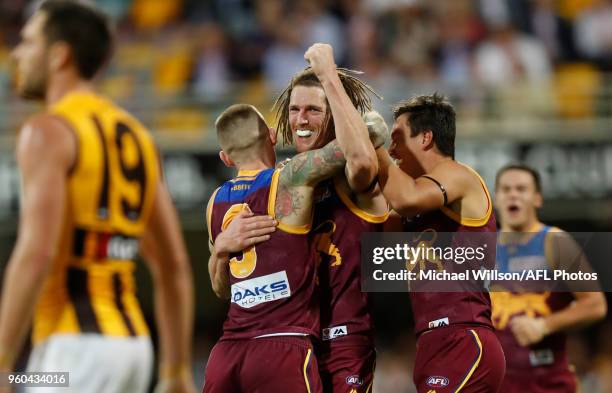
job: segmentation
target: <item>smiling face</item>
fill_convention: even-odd
[[[424,170],[419,162],[419,156],[423,149],[423,134],[411,135],[412,133],[408,119],[409,114],[405,113],[397,117],[393,125],[391,136],[391,144],[389,150],[390,156],[397,160],[398,166],[406,173],[413,177],[418,177],[424,174]]]
[[[46,19],[45,13],[39,11],[30,18],[24,27],[21,33],[21,40],[12,53],[12,57],[17,69],[16,88],[19,95],[24,98],[33,99],[44,99],[48,80],[48,46],[43,32]]]
[[[537,209],[542,206],[542,195],[537,191],[535,182],[533,177],[528,171],[517,169],[510,169],[505,171],[500,175],[496,186],[495,201],[500,215],[502,226],[514,231],[528,231],[537,221]]]
[[[294,143],[298,153],[318,148],[329,142],[331,137],[327,135],[325,131],[326,125],[327,104],[324,91],[321,87],[315,86],[303,86],[299,85],[294,87],[291,93],[289,105],[289,124],[291,128]]]

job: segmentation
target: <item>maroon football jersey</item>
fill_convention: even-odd
[[[474,290],[459,292],[419,291],[411,290],[410,297],[415,323],[415,329],[417,336],[429,329],[448,325],[465,324],[474,324],[492,327],[491,318],[491,304],[489,293],[483,290],[483,285],[474,285]],[[488,202],[487,214],[480,219],[465,219],[446,207],[423,214],[404,221],[404,231],[430,235],[434,233],[454,233],[452,240],[452,247],[478,247],[484,241],[488,242],[487,249],[492,251],[487,252],[485,258],[482,262],[482,267],[493,270],[495,266],[495,236],[477,237],[469,234],[487,232],[496,233],[496,221],[490,196],[484,182],[480,178],[482,186],[486,193]],[[445,267],[456,267],[460,265],[453,263]],[[469,244],[474,240],[476,244]]]
[[[310,247],[308,229],[280,225],[269,240],[248,249],[239,254],[231,255],[230,267],[231,303],[223,329],[223,339],[238,338],[250,338],[272,334],[306,334],[319,337],[319,300],[316,288],[316,266],[314,262],[314,250]],[[262,171],[241,171],[236,178],[225,183],[216,191],[207,213],[210,232],[212,242],[228,224],[234,216],[247,206],[256,215],[274,215],[274,208],[279,171],[270,168]]]
[[[518,371],[531,370],[535,367],[539,367],[556,372],[568,370],[565,333],[561,332],[550,335],[537,344],[527,347],[520,346],[510,328],[510,322],[513,317],[520,315],[527,315],[533,317],[543,317],[567,307],[574,299],[572,292],[535,292],[515,291],[504,282],[500,281],[491,283],[496,286],[495,291],[491,293],[493,308],[493,321],[500,341],[506,354],[508,371]],[[545,250],[546,237],[552,227],[543,226],[541,230],[534,233],[527,242],[508,244],[501,242],[497,244],[497,268],[500,272],[511,273],[526,270],[550,270],[550,265]]]
[[[357,341],[373,343],[373,329],[369,306],[368,293],[361,292],[361,235],[366,232],[382,231],[382,226],[388,215],[376,216],[360,210],[342,190],[338,182],[342,181],[337,178],[329,181],[320,187],[321,194],[316,199],[312,236],[314,248],[318,253],[319,271],[319,280],[321,291],[321,324],[323,341],[330,341],[334,343],[344,343]]]

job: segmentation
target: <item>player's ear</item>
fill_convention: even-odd
[[[227,154],[222,150],[219,152],[219,156],[222,162],[228,167],[235,167],[235,164]]]
[[[275,129],[271,127],[269,127],[270,140],[271,140],[273,146],[275,146],[277,143],[277,133]]]
[[[426,130],[421,134],[422,136],[422,144],[426,151],[434,146],[433,133],[431,130]]]
[[[67,64],[71,56],[72,56],[70,47],[67,43],[60,41],[54,43],[50,46],[49,51],[50,66],[52,71],[56,71],[60,69]]]
[[[536,192],[534,206],[539,209],[540,208],[542,207],[543,203],[543,198],[541,193],[537,191]]]

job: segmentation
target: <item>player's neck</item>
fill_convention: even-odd
[[[60,100],[67,94],[74,91],[93,91],[93,88],[90,82],[84,80],[66,73],[58,74],[49,80],[49,84],[46,95],[46,106],[52,106]]]
[[[537,232],[541,229],[544,224],[537,219],[537,217],[533,217],[532,219],[528,220],[522,225],[513,226],[506,224],[502,223],[501,228],[501,232],[519,232],[526,233]]]
[[[433,152],[424,159],[422,163],[424,174],[430,173],[439,165],[453,159],[451,157],[445,156]]]
[[[254,161],[242,164],[239,164],[235,167],[237,168],[239,172],[252,171],[258,171],[270,168],[269,164],[268,166],[264,161],[256,160],[258,161]]]

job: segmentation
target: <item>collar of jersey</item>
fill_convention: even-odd
[[[254,176],[260,173],[264,169],[259,169],[257,170],[239,170],[237,177],[238,177]]]

